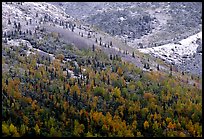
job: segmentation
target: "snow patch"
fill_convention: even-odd
[[[140,52],[145,53],[150,53],[154,55],[155,56],[157,56],[170,62],[180,63],[182,60],[182,56],[193,55],[195,53],[198,46],[198,44],[196,44],[196,40],[200,38],[202,41],[202,31],[198,33],[180,41],[178,42],[181,44],[177,44],[171,43],[167,44],[156,47],[148,48],[138,49]]]
[[[123,17],[118,18],[122,21],[127,20]]]

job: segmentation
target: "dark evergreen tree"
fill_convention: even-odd
[[[95,51],[95,45],[93,43],[92,50],[93,51]]]
[[[10,17],[8,20],[8,24],[10,25],[11,24]]]
[[[135,55],[133,51],[132,56],[134,59],[135,57]]]
[[[160,70],[159,65],[158,63],[157,65],[157,70],[159,71]]]
[[[112,41],[110,41],[110,45],[112,48]]]

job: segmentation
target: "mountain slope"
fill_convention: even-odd
[[[168,48],[169,44],[174,48],[172,44],[177,43],[182,40],[188,37],[193,36],[201,32],[202,24],[202,4],[199,2],[136,2],[126,2],[128,3],[120,2],[112,3],[108,2],[104,2],[100,3],[96,2],[89,3],[83,2],[71,2],[63,3],[57,2],[53,4],[64,9],[65,12],[69,14],[78,19],[83,20],[83,23],[88,23],[96,27],[121,40],[134,49],[149,48],[153,47],[156,51],[162,47],[166,47],[165,51],[172,48]],[[182,45],[182,53],[185,52],[188,56],[191,53],[187,54],[192,47],[194,51],[191,57],[190,55],[190,59],[183,58],[183,54],[173,54],[172,57],[168,57],[162,56],[164,54],[160,54],[160,57],[169,63],[173,62],[178,69],[182,71],[188,72],[192,74],[202,75],[202,66],[201,54],[196,53],[197,45],[192,44],[192,46]],[[159,50],[159,54],[164,52]],[[202,45],[199,45],[199,48],[202,48]],[[195,61],[191,63],[189,60]],[[168,53],[172,53],[170,50]]]
[[[30,136],[39,137],[135,137],[167,137],[171,136],[180,137],[202,137],[202,79],[198,76],[190,75],[176,71],[176,67],[162,61],[148,54],[143,54],[131,47],[121,40],[90,25],[82,22],[66,14],[62,8],[58,8],[47,3],[36,3],[28,2],[22,3],[10,2],[2,2],[2,8],[2,76],[2,137],[26,137]],[[202,45],[198,39],[194,44],[197,36],[193,36],[185,39],[190,40],[188,44],[193,44],[196,48],[199,43],[201,45],[197,48],[198,53],[202,52]],[[115,6],[123,6],[124,4],[116,3]],[[180,44],[186,45],[183,39]],[[146,4],[140,3],[141,6]]]
[[[89,3],[83,2],[75,2],[60,3],[51,3],[59,7],[63,7],[65,12],[77,18],[89,23],[97,26],[104,31],[109,33],[114,35],[118,35],[124,39],[126,39],[132,47],[138,48],[138,43],[142,43],[144,47],[151,47],[155,45],[153,44],[160,45],[165,44],[171,42],[173,38],[175,41],[180,40],[201,31],[202,18],[202,3],[198,2],[135,2],[118,2],[114,3],[108,2],[104,2],[100,3],[96,2]],[[153,19],[154,23],[143,21],[143,16],[144,18],[148,17]],[[127,20],[128,20],[129,27],[125,28]],[[126,20],[119,21],[122,16]],[[120,33],[116,31],[121,31],[119,30],[123,29],[123,32]],[[139,24],[133,22],[139,20]],[[110,31],[109,27],[112,27]],[[113,34],[112,31],[116,32]],[[131,35],[134,33],[136,35]],[[133,30],[130,28],[134,28]],[[137,24],[137,26],[134,25]]]
[[[191,36],[176,43],[171,43],[155,47],[150,48],[138,49],[140,51],[144,53],[150,53],[155,56],[163,59],[170,63],[177,64],[181,70],[187,71],[202,76],[202,32],[198,32],[200,33]],[[198,52],[198,48],[200,49]],[[191,62],[191,66],[190,64]]]

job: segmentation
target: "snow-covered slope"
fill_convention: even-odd
[[[26,24],[28,22],[31,28],[39,24],[38,22],[40,18],[41,18],[45,16],[52,18],[49,20],[55,21],[57,18],[58,22],[60,20],[66,21],[72,19],[71,17],[62,10],[60,8],[56,8],[54,5],[44,2],[26,2],[22,3],[22,5],[16,2],[12,2],[12,4],[6,4],[4,1],[2,4],[2,27],[4,31],[11,30],[12,26],[13,28],[14,20],[17,24],[20,22],[22,28],[27,27]],[[9,18],[11,22],[11,24],[8,24]],[[30,25],[30,18],[32,23]],[[35,15],[38,14],[37,16]]]
[[[195,42],[199,39],[203,40],[202,39],[202,31],[198,33],[180,41],[177,43],[171,43],[163,45],[156,47],[148,48],[138,49],[139,51],[144,53],[148,53],[161,58],[169,62],[181,63],[181,62],[183,58],[187,58],[195,53],[196,53],[197,47],[200,45]]]

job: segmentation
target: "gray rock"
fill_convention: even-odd
[[[196,52],[198,53],[202,53],[202,40],[201,39],[197,39],[196,41],[196,45],[197,43],[198,45]]]

